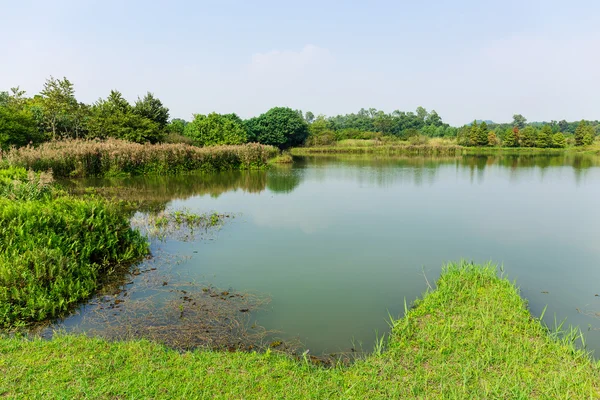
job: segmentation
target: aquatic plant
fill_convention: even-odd
[[[63,314],[76,304],[92,295],[104,277],[114,272],[117,267],[129,264],[145,255],[148,249],[145,239],[137,232],[131,230],[128,219],[117,207],[100,200],[59,197],[50,201],[46,200],[16,201],[0,198],[0,326],[7,327],[41,321]]]
[[[277,155],[277,151],[274,147],[254,143],[234,146],[220,146],[201,148],[184,144],[139,144],[113,139],[102,141],[69,140],[48,142],[36,147],[30,146],[12,150],[2,156],[9,165],[40,171],[52,170],[55,177],[79,177],[100,176],[143,175],[147,174],[162,175],[199,170],[211,172],[238,169],[258,169],[266,167],[269,159]]]

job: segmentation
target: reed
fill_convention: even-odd
[[[218,146],[202,148],[181,143],[175,144],[140,144],[113,139],[104,141],[69,140],[48,142],[36,147],[30,146],[12,150],[3,155],[2,162],[7,164],[37,171],[45,171],[52,170],[55,177],[88,177],[130,175],[165,175],[198,170],[210,172],[239,169],[259,169],[267,167],[269,159],[276,156],[279,152],[273,147],[254,143],[234,146]]]

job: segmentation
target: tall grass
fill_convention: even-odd
[[[185,172],[194,170],[211,171],[218,171],[238,169],[258,169],[266,167],[269,159],[276,156],[279,152],[274,147],[257,144],[250,144],[235,146],[219,146],[207,148],[201,148],[184,144],[140,144],[111,139],[106,141],[65,140],[45,143],[37,147],[26,147],[12,150],[3,156],[3,161],[8,164],[38,171],[52,170],[55,177],[79,177],[153,174],[158,175]]]
[[[74,305],[90,296],[97,288],[102,279],[113,272],[116,267],[130,263],[147,253],[147,244],[140,234],[130,229],[128,218],[117,207],[98,200],[59,197],[51,200],[16,201],[0,197],[0,327],[11,327],[44,320],[61,315]]]

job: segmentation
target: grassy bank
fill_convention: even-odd
[[[456,144],[454,140],[442,139],[431,139],[424,143],[413,143],[406,141],[350,140],[339,141],[331,145],[299,147],[291,149],[291,154],[297,156],[324,154],[358,154],[424,156],[451,156],[474,155],[557,155],[570,153],[596,155],[600,155],[600,142],[590,146],[576,147],[571,147],[563,149],[547,148],[529,148],[523,147],[513,148],[491,147],[467,147]]]
[[[47,177],[17,168],[1,171],[0,190],[0,327],[11,327],[45,320],[61,315],[83,300],[87,299],[98,287],[101,281],[111,274],[115,268],[129,264],[147,253],[147,244],[140,234],[131,230],[127,216],[116,206],[100,200],[72,198],[55,189]]]
[[[337,398],[524,398],[583,399],[600,397],[599,367],[584,352],[575,349],[569,337],[560,341],[531,316],[517,289],[509,281],[497,277],[495,267],[463,265],[445,267],[435,290],[427,294],[401,319],[395,322],[386,348],[348,367],[325,369],[275,353],[229,353],[206,351],[180,353],[146,341],[107,342],[102,340],[70,336],[57,337],[53,341],[13,339],[0,339],[0,396],[11,398]]]
[[[92,141],[72,140],[48,142],[36,147],[27,147],[11,150],[1,160],[9,165],[22,167],[36,171],[52,170],[55,177],[79,177],[133,175],[161,175],[200,170],[209,172],[239,169],[258,169],[266,167],[269,159],[276,156],[279,151],[273,147],[257,144],[249,144],[234,146],[218,146],[201,148],[184,144],[138,144],[114,139],[103,141]]]

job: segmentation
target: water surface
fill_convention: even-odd
[[[600,319],[594,314],[600,311],[600,261],[599,231],[600,163],[597,159],[571,156],[547,157],[384,158],[323,156],[297,159],[293,167],[282,167],[263,172],[232,172],[220,174],[70,182],[75,185],[124,187],[123,195],[146,199],[146,210],[185,208],[195,212],[213,211],[237,215],[210,238],[188,242],[170,241],[152,245],[158,250],[185,257],[170,267],[185,280],[192,279],[219,287],[270,295],[271,303],[253,316],[261,326],[281,332],[278,337],[298,339],[314,354],[372,348],[377,334],[388,332],[387,318],[402,316],[405,299],[410,303],[428,288],[424,274],[433,284],[445,262],[462,259],[503,264],[506,274],[517,281],[535,316],[547,305],[546,319],[552,326],[555,317],[581,327],[587,334],[587,347],[600,350]],[[66,326],[76,326],[81,316],[66,320]]]

